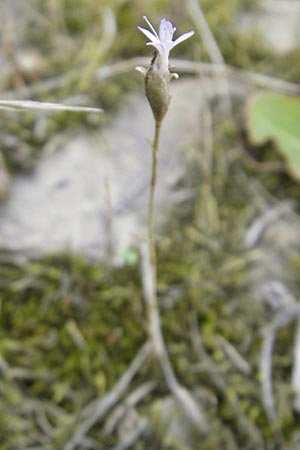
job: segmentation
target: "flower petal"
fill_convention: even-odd
[[[192,30],[188,32],[187,32],[180,36],[173,42],[172,47],[172,48],[189,38],[194,35],[194,31]]]
[[[162,43],[166,42],[167,41],[172,41],[173,35],[175,31],[175,27],[173,27],[173,23],[166,19],[162,19],[160,23],[159,32],[159,37]]]
[[[160,42],[159,38],[153,34],[153,33],[146,29],[139,26],[137,28],[145,35],[146,35],[147,38],[151,40],[150,41],[157,43]]]
[[[155,35],[158,39],[159,37],[156,31],[151,23],[147,17],[148,16],[143,16],[143,18],[146,22],[152,31],[154,35]]]

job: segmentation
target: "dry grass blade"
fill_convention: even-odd
[[[273,424],[277,422],[277,416],[275,410],[275,404],[273,395],[272,378],[272,356],[275,339],[275,330],[271,327],[267,330],[265,330],[265,334],[261,354],[260,366],[261,374],[261,383],[263,404],[268,418],[269,422]]]
[[[191,18],[193,21],[195,26],[199,31],[201,38],[210,58],[213,63],[218,64],[225,66],[225,61],[221,51],[211,30],[207,22],[204,14],[201,8],[200,3],[196,0],[187,0],[186,5]],[[223,100],[222,98],[222,107],[226,115],[231,114],[232,109],[230,95],[229,84],[226,75],[223,80],[225,95]]]
[[[292,385],[294,393],[294,408],[299,414],[300,410],[300,319],[298,319],[295,337],[294,346],[294,361],[292,373]]]
[[[240,69],[236,69],[238,74],[248,82],[250,82],[255,85],[263,88],[270,89],[277,92],[289,94],[296,95],[300,93],[300,88],[299,84],[279,79],[271,76],[256,72]],[[231,69],[234,71],[234,68]]]
[[[222,54],[212,32],[206,20],[200,5],[197,0],[187,0],[186,4],[189,13],[195,25],[198,29],[201,35],[204,44],[213,63],[220,64],[224,64],[225,62]]]
[[[102,20],[102,27],[103,31],[102,32],[103,34],[101,40],[99,44],[99,50],[100,50],[102,54],[108,53],[110,49],[114,42],[115,38],[117,32],[116,19],[115,15],[112,9],[108,7],[105,7],[102,12],[101,10]]]
[[[217,366],[207,353],[203,345],[196,315],[192,312],[190,319],[190,330],[192,346],[199,359],[204,366],[207,373],[212,382],[220,393],[224,396],[235,417],[239,429],[241,433],[247,436],[253,448],[263,450],[264,446],[263,438],[258,428],[254,426],[244,413],[240,403],[238,397],[228,393],[228,387],[226,381]]]
[[[278,419],[276,412],[275,403],[273,392],[272,375],[272,358],[276,334],[279,329],[287,325],[298,317],[300,316],[300,305],[296,304],[292,304],[287,306],[277,315],[273,321],[264,331],[264,337],[261,352],[260,364],[261,376],[261,386],[263,403],[268,420],[273,426],[277,427]]]
[[[152,381],[148,381],[150,382],[146,382],[140,386],[131,393],[128,396],[122,404],[117,406],[108,418],[104,426],[103,433],[106,437],[107,436],[114,432],[114,431],[127,412],[136,405],[151,392],[152,392],[156,385],[156,383]]]
[[[225,77],[234,76],[239,80],[253,85],[272,90],[277,92],[295,95],[300,93],[300,88],[298,84],[290,82],[256,72],[241,69],[225,64],[215,64],[172,58],[172,63],[178,72],[197,75]],[[17,98],[30,97],[47,92],[50,92],[80,78],[83,74],[83,70],[78,69],[75,71],[70,71],[66,74],[38,82],[31,86],[23,87],[14,91],[6,91],[4,96]],[[103,81],[132,71],[137,66],[147,66],[149,62],[149,57],[134,57],[123,61],[119,61],[99,67],[95,73],[95,77],[97,81]]]
[[[261,236],[266,229],[276,220],[282,216],[286,216],[292,212],[292,206],[291,202],[281,202],[280,204],[275,206],[274,208],[268,209],[259,217],[254,221],[249,228],[246,233],[245,240],[245,248],[249,249],[253,248],[258,242]]]
[[[37,111],[54,112],[61,111],[84,112],[88,112],[99,113],[104,111],[100,108],[93,107],[75,106],[67,105],[56,103],[42,102],[26,100],[0,100],[0,109],[7,110],[8,107],[10,110],[21,111],[28,110],[33,111]]]
[[[112,449],[113,450],[128,450],[134,446],[134,445],[140,437],[147,429],[149,425],[148,420],[144,418],[141,418],[135,430],[128,434],[124,440]]]
[[[78,427],[72,437],[62,448],[64,450],[74,450],[97,421],[103,417],[117,402],[123,394],[130,384],[133,378],[149,356],[153,346],[148,342],[146,342],[138,353],[126,372],[119,380],[112,390],[102,398],[92,404],[87,406],[88,414],[86,410],[83,410],[78,421]]]
[[[217,336],[217,339],[226,354],[233,364],[238,370],[246,375],[250,374],[251,370],[251,368],[249,364],[242,356],[233,345],[224,338],[221,336]]]

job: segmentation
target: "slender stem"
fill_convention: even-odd
[[[157,176],[157,170],[158,150],[161,122],[156,121],[155,129],[155,133],[152,150],[152,173],[150,185],[148,212],[148,245],[142,245],[142,280],[145,298],[147,305],[149,333],[152,344],[166,383],[171,392],[180,404],[187,415],[196,426],[204,432],[207,432],[207,423],[203,412],[190,394],[178,381],[176,376],[170,359],[168,353],[163,334],[161,324],[157,295],[156,255],[153,234],[154,205],[155,191]]]
[[[154,225],[154,205],[157,176],[158,149],[161,125],[162,122],[156,121],[155,126],[155,133],[152,148],[152,173],[151,177],[149,197],[148,210],[148,237],[150,253],[151,261],[152,265],[155,266],[156,260],[156,255],[154,241],[153,233]]]

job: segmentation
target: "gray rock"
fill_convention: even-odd
[[[248,13],[244,13],[239,16],[237,22],[239,29],[243,29],[246,31],[258,30],[263,35],[275,52],[282,53],[288,51],[300,45],[300,30],[299,26],[300,18],[300,2],[296,0],[262,0],[258,11]]]
[[[151,144],[154,127],[154,121],[145,97],[141,94],[134,96],[121,111],[110,128],[95,134],[81,133],[66,139],[65,143],[59,146],[49,143],[48,148],[55,147],[51,152],[45,151],[32,175],[17,176],[13,182],[9,201],[0,208],[0,246],[19,252],[25,252],[31,255],[42,255],[47,253],[66,249],[96,258],[105,256],[106,247],[113,247],[115,253],[134,245],[140,238],[145,236],[145,225],[149,182],[151,166]],[[166,217],[168,209],[176,199],[175,185],[185,173],[185,158],[184,149],[195,140],[199,138],[201,102],[202,97],[199,79],[175,81],[172,86],[173,96],[169,111],[163,124],[159,160],[159,176],[157,194],[157,206],[161,216]]]

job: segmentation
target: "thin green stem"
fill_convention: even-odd
[[[182,406],[183,409],[189,418],[195,425],[199,429],[206,433],[208,427],[205,418],[204,414],[189,392],[178,381],[168,354],[162,330],[157,295],[156,255],[153,230],[154,228],[154,204],[157,175],[158,151],[161,123],[160,121],[156,121],[155,128],[155,134],[152,149],[152,172],[150,184],[148,211],[148,246],[142,246],[142,267],[143,285],[144,293],[147,305],[149,333],[155,353],[161,368],[165,381],[171,392]]]
[[[155,133],[152,148],[152,171],[151,178],[149,195],[148,212],[148,240],[150,252],[151,263],[154,267],[156,263],[156,254],[154,240],[154,213],[155,193],[157,177],[158,153],[159,142],[161,123],[162,122],[156,121],[155,126]]]

